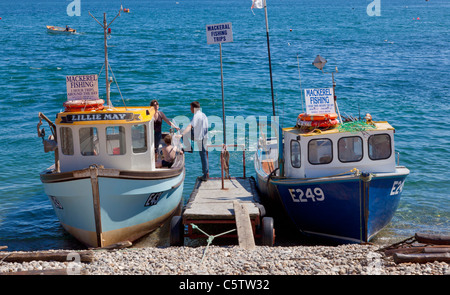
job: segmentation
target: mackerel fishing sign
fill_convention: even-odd
[[[231,22],[227,22],[229,23],[214,24],[210,25],[206,25],[207,40],[207,44],[217,44],[224,43],[233,42],[233,37],[232,26]]]
[[[318,89],[304,89],[305,94],[306,112],[308,114],[322,114],[335,113],[334,98],[333,88],[322,88]]]
[[[98,90],[98,75],[75,75],[73,76],[66,76],[67,100],[95,100],[99,99]]]

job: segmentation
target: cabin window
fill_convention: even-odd
[[[355,162],[360,161],[363,157],[363,150],[362,141],[361,137],[357,136],[353,136],[355,137],[344,137],[339,139],[338,144],[338,157],[341,162]]]
[[[291,154],[291,163],[292,167],[296,168],[300,168],[301,164],[300,144],[300,142],[296,140],[291,140],[290,146]]]
[[[125,136],[125,128],[122,126],[108,126],[110,127],[106,127],[106,144],[107,154],[110,155],[123,155],[126,153]]]
[[[308,159],[311,164],[327,164],[331,162],[333,157],[332,150],[332,144],[331,140],[327,139],[314,139],[309,141],[308,146]]]
[[[133,153],[145,153],[147,150],[147,126],[144,124],[140,124],[138,125],[133,125],[132,128],[132,141]]]
[[[97,128],[93,127],[89,127],[85,128],[80,128],[79,132],[80,144],[80,150],[82,155],[87,156],[91,156],[98,155],[99,151],[99,146],[98,133]]]
[[[387,134],[377,134],[369,137],[368,141],[369,157],[372,160],[380,160],[389,158],[391,155],[391,139],[389,135]]]
[[[72,129],[68,127],[61,127],[60,130],[60,134],[61,150],[62,154],[67,155],[73,155],[74,153],[74,149],[73,138]]]

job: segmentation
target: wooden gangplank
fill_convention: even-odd
[[[206,233],[209,229],[212,236],[233,228],[237,230],[230,234],[224,235],[221,237],[238,237],[240,246],[249,249],[254,248],[254,239],[261,237],[260,229],[261,221],[265,211],[263,206],[260,201],[255,182],[254,177],[240,178],[236,178],[225,179],[222,187],[222,178],[212,178],[207,181],[198,180],[195,185],[189,200],[183,211],[182,218],[183,224],[188,226],[188,230],[187,237],[194,239],[206,236],[202,233],[195,230],[195,226],[202,227]]]

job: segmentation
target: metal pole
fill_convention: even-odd
[[[104,13],[103,25],[104,33],[104,37],[105,57],[105,67],[106,87],[106,92],[107,102],[108,108],[111,108],[110,96],[110,92],[109,75],[108,76],[109,70],[108,60],[107,43],[107,28],[106,13]]]
[[[219,43],[220,49],[220,59],[221,77],[221,81],[222,99],[222,104],[223,122],[223,144],[226,144],[226,120],[225,115],[224,96],[224,88],[223,77],[223,73],[222,54],[222,47],[221,43]]]
[[[275,116],[275,104],[274,100],[273,81],[272,75],[271,58],[270,50],[269,33],[268,18],[267,9],[266,0],[264,0],[265,19],[266,25],[266,32],[268,51],[268,56],[269,66],[270,76],[271,90],[272,102],[273,112],[273,116]]]

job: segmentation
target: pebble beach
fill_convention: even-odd
[[[396,264],[391,257],[386,257],[377,245],[306,246],[271,247],[258,246],[253,250],[245,250],[236,245],[230,246],[219,246],[212,245],[208,247],[204,246],[194,247],[158,247],[128,248],[117,250],[93,250],[94,258],[92,262],[86,263],[43,261],[35,261],[19,263],[0,261],[0,274],[13,274],[19,272],[52,270],[57,269],[67,269],[69,274],[92,275],[270,275],[416,275],[450,275],[450,269],[449,264],[444,262],[422,263],[404,263]]]

